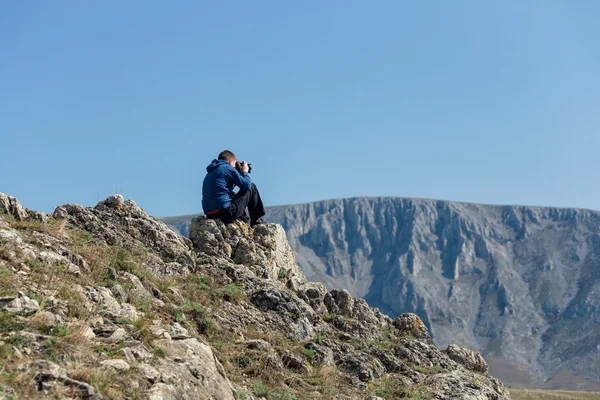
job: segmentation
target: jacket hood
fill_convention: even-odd
[[[211,172],[220,166],[229,165],[227,161],[225,160],[223,160],[213,159],[211,163],[206,167],[207,172]]]

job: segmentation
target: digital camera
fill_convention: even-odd
[[[235,167],[237,171],[241,174],[243,173],[243,171],[242,162],[236,161],[236,165]],[[248,173],[250,173],[252,169],[252,167],[250,163],[248,163]]]

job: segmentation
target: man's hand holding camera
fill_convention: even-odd
[[[250,164],[245,161],[241,161],[243,162],[236,161],[235,163],[235,167],[237,171],[241,174],[245,172],[248,173],[250,173],[252,166],[251,168],[251,164]]]

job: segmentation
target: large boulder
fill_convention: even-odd
[[[190,237],[195,251],[211,256],[228,259],[237,264],[243,264],[252,270],[259,277],[284,281],[291,287],[298,287],[306,282],[304,274],[296,263],[294,254],[287,240],[285,232],[280,225],[272,224],[261,224],[252,229],[246,224],[240,221],[229,224],[225,224],[219,220],[207,219],[202,216],[192,220],[190,227]]]
[[[27,219],[28,215],[27,211],[15,197],[9,196],[5,194],[0,192],[0,214],[6,214],[12,216],[15,220],[20,221]]]
[[[433,341],[424,323],[418,315],[410,313],[404,313],[397,317],[393,322],[394,326],[400,331],[401,335],[406,335],[425,342],[429,344],[433,344]]]
[[[472,371],[483,373],[488,373],[488,366],[481,354],[467,349],[462,348],[454,344],[450,344],[445,351],[448,356],[453,360],[461,364],[466,368]]]
[[[210,347],[191,337],[190,339],[178,340],[164,339],[155,341],[155,345],[165,351],[168,359],[175,359],[186,360],[182,363],[164,362],[159,364],[157,368],[162,377],[163,385],[158,384],[149,391],[155,396],[159,393],[164,393],[173,398],[183,399],[200,398],[230,400],[234,400],[233,388],[228,379],[221,374],[223,368],[214,355]]]

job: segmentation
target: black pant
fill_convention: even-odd
[[[217,218],[221,219],[224,223],[230,223],[238,219],[239,219],[245,222],[251,222],[252,225],[260,218],[265,215],[265,210],[256,185],[252,182],[250,190],[246,191],[239,191],[233,198],[229,207],[220,210],[216,213],[208,215],[207,218],[212,219]],[[251,215],[249,219],[246,213],[246,207]]]

